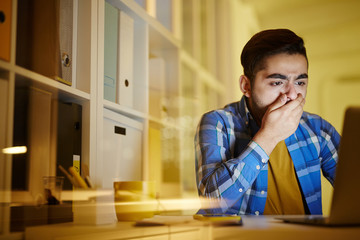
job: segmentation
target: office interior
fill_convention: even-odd
[[[26,239],[25,228],[32,225],[48,225],[53,222],[36,217],[37,223],[30,223],[40,212],[35,210],[46,203],[43,176],[63,176],[61,192],[62,207],[51,214],[68,213],[61,222],[79,222],[90,225],[113,224],[119,210],[127,213],[116,218],[138,219],[135,212],[152,212],[139,217],[153,217],[155,213],[167,215],[194,215],[201,205],[197,192],[193,141],[197,124],[202,114],[240,99],[242,95],[239,89],[238,79],[241,74],[240,55],[242,48],[251,36],[260,30],[272,28],[289,28],[304,39],[309,61],[309,82],[305,111],[318,114],[331,123],[341,134],[344,114],[347,107],[360,105],[360,43],[360,1],[352,0],[131,0],[59,0],[70,3],[71,33],[66,46],[71,46],[74,56],[55,53],[58,45],[50,46],[51,57],[62,58],[54,63],[41,61],[50,50],[43,50],[50,40],[43,40],[40,29],[28,27],[28,18],[33,18],[27,7],[38,0],[2,0],[0,6],[9,16],[4,23],[11,19],[8,30],[0,26],[1,35],[7,37],[2,43],[0,63],[0,177],[0,239]],[[332,186],[322,178],[323,211],[326,216],[330,210]],[[154,200],[156,205],[144,203],[129,206],[125,204],[135,198],[130,193],[135,189],[140,195],[147,190],[146,200]],[[80,211],[75,214],[76,208],[90,200],[96,204],[86,210],[91,212],[91,217]],[[25,206],[31,210],[18,210],[22,218],[14,225],[11,210]],[[59,65],[65,65],[69,56],[72,73],[63,70],[61,78],[53,77],[60,74]],[[20,153],[5,152],[12,147],[28,147]],[[128,185],[117,185],[119,189],[114,188],[114,182],[130,182]],[[114,203],[124,204],[125,208],[115,209]],[[67,136],[67,121],[73,127]],[[115,189],[126,195],[117,198]],[[32,12],[45,13],[40,6]],[[50,0],[57,6],[58,0]]]

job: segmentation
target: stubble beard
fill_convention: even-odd
[[[261,127],[262,121],[263,118],[269,106],[261,107],[259,103],[261,102],[254,95],[250,98],[247,98],[247,104],[250,112],[255,121],[259,127]]]

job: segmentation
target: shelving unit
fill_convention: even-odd
[[[156,181],[160,198],[177,198],[197,196],[193,140],[197,123],[204,112],[220,107],[227,101],[226,86],[223,81],[231,81],[218,78],[219,72],[217,64],[217,46],[225,43],[217,42],[216,34],[222,26],[216,24],[216,11],[218,2],[214,0],[135,0],[75,0],[74,23],[74,46],[76,52],[72,66],[74,67],[73,85],[69,86],[17,64],[16,57],[20,48],[17,41],[17,16],[17,9],[22,0],[12,0],[12,8],[11,57],[10,62],[0,59],[0,68],[1,88],[5,87],[7,103],[1,105],[1,127],[2,135],[0,148],[13,146],[13,122],[15,90],[19,87],[32,87],[49,93],[52,101],[72,102],[82,106],[81,164],[88,167],[90,177],[97,188],[112,188],[111,180],[129,181],[133,180]],[[132,89],[130,94],[132,105],[123,105],[118,96],[114,101],[105,99],[104,95],[105,47],[105,34],[106,4],[123,13],[133,20],[133,56],[132,69],[133,79],[129,79]],[[107,129],[134,126],[141,132],[136,141],[136,153],[128,149],[127,162],[136,156],[141,161],[135,164],[121,163],[124,152],[114,148],[114,158],[103,156],[111,156],[111,150],[105,148],[108,140]],[[9,219],[8,208],[11,204],[25,199],[29,203],[38,201],[39,187],[35,187],[36,191],[12,191],[3,200],[7,206],[0,211],[2,219]],[[56,171],[56,150],[54,146],[56,139],[50,130],[51,140],[46,147],[50,148],[48,157],[35,160],[43,165],[38,166],[37,172],[46,175],[54,175]],[[1,161],[1,178],[0,183],[1,191],[11,189],[11,156],[0,153],[0,157],[6,161]],[[161,83],[151,77],[150,73],[153,59],[158,59],[164,65],[159,68],[164,70],[160,74],[163,79]],[[111,174],[103,172],[111,166],[120,168],[125,165],[130,167],[126,171],[140,171],[140,175],[124,177],[116,170]],[[131,129],[127,129],[121,138],[115,141],[129,141]],[[0,235],[9,233],[9,224],[4,224],[0,230]],[[39,186],[41,179],[40,174],[36,179],[32,179],[32,184]],[[108,128],[109,118],[114,125]],[[117,72],[122,67],[119,62]],[[227,52],[230,56],[231,47]],[[57,111],[52,109],[52,114]]]
[[[186,1],[170,0],[160,4],[154,1],[108,0],[107,3],[120,11],[124,12],[134,20],[134,85],[137,85],[132,95],[137,97],[132,108],[125,107],[120,104],[104,100],[102,106],[115,112],[137,120],[144,125],[143,150],[143,180],[153,180],[160,181],[158,188],[161,197],[182,197],[184,192],[196,195],[194,164],[193,139],[197,123],[202,113],[220,106],[220,101],[225,95],[225,86],[216,78],[216,62],[213,51],[216,45],[215,40],[211,38],[217,32],[214,17],[215,1]],[[156,92],[152,90],[153,79],[149,76],[150,59],[161,59],[164,64],[164,85]],[[104,4],[101,0],[98,5],[99,31],[99,36],[104,36],[101,28],[104,17]],[[102,61],[103,38],[99,37],[98,44],[99,53],[98,76],[102,76]],[[151,105],[156,98],[158,98],[155,102],[160,104],[157,112],[153,112]],[[100,82],[97,93],[99,99],[103,99],[103,89]],[[171,13],[162,14],[164,8],[169,9]],[[159,148],[157,153],[153,151],[154,146]],[[98,123],[102,121],[98,116]],[[98,145],[102,145],[101,141]]]

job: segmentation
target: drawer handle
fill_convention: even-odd
[[[114,132],[117,134],[126,135],[126,128],[121,127],[117,126],[114,127]]]

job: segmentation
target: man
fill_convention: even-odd
[[[208,213],[245,214],[322,214],[320,169],[323,174],[332,184],[334,180],[340,136],[333,126],[318,116],[303,111],[308,83],[308,61],[303,40],[289,29],[274,29],[260,32],[253,36],[245,46],[241,55],[241,63],[244,69],[244,74],[240,78],[240,88],[243,94],[241,101],[229,104],[222,109],[205,113],[200,122],[195,139],[197,182],[199,195],[208,199],[211,208],[203,209]]]

